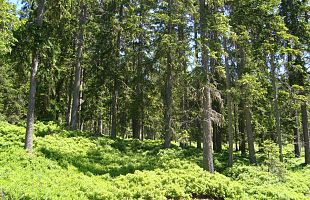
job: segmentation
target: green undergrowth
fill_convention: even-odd
[[[36,136],[34,140],[34,152],[30,155],[26,153],[23,147],[25,128],[9,124],[5,122],[0,122],[0,195],[2,199],[190,199],[194,198],[203,199],[309,199],[310,171],[309,167],[301,165],[302,159],[288,158],[283,165],[274,164],[265,152],[259,154],[261,164],[257,166],[251,166],[243,159],[239,157],[233,168],[226,168],[227,155],[224,153],[215,155],[215,163],[219,173],[211,174],[202,170],[201,165],[201,151],[193,148],[181,149],[176,146],[167,150],[162,149],[161,141],[145,141],[117,139],[113,140],[105,136],[96,136],[91,133],[65,130],[53,123],[39,123],[35,126]],[[272,171],[269,169],[282,169]]]

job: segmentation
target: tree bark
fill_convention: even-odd
[[[249,105],[248,106],[246,102],[244,110],[245,114],[246,132],[247,132],[248,146],[249,150],[250,162],[252,164],[256,164],[256,158],[254,144],[254,135],[252,130],[251,115],[251,111]]]
[[[272,82],[273,91],[274,101],[274,114],[276,121],[276,135],[278,136],[278,140],[279,152],[280,153],[279,158],[281,162],[283,162],[282,143],[282,135],[281,130],[280,115],[278,99],[278,94],[277,79],[275,61],[274,59],[275,55],[273,54],[271,54],[271,72],[272,78],[271,76]]]
[[[112,101],[112,117],[111,132],[111,136],[112,138],[116,138],[117,134],[117,118],[118,100],[119,92],[118,83],[117,74],[114,74],[113,86]],[[121,39],[121,34],[122,36],[121,30],[119,30],[117,36],[116,47],[117,45],[117,61],[116,65],[118,69],[120,65],[120,57]],[[122,22],[123,18],[123,4],[121,4],[119,8],[119,21]]]
[[[211,113],[212,109],[211,104],[211,97],[210,84],[209,69],[207,65],[207,58],[206,37],[206,32],[207,28],[206,19],[206,9],[205,0],[201,0],[199,1],[200,23],[200,31],[202,46],[202,67],[205,71],[205,86],[203,92],[203,111],[202,115],[203,123],[203,166],[204,170],[206,170],[212,173],[214,172],[213,156],[212,141],[212,128]]]
[[[299,114],[298,110],[295,110],[294,113],[295,120],[294,135],[294,149],[295,157],[299,158],[301,153],[300,141],[299,124]]]
[[[225,56],[225,62],[226,80],[226,84],[227,92],[226,90],[227,106],[227,115],[228,125],[227,129],[229,148],[229,155],[228,166],[230,166],[230,168],[233,164],[233,142],[234,144],[233,137],[233,119],[232,115],[233,111],[232,105],[231,94],[230,89],[231,89],[230,70],[228,60],[228,56]],[[224,38],[224,45],[226,53],[228,53],[228,49],[227,45],[226,38]]]
[[[103,132],[103,121],[101,118],[99,121],[99,132],[102,136]]]
[[[239,124],[238,128],[239,126],[240,140],[240,148],[241,154],[243,157],[246,156],[246,131],[245,122],[244,105],[242,101],[240,105],[242,107],[239,107],[243,109],[241,113],[240,112],[239,120]]]
[[[235,150],[237,151],[239,150],[238,146],[239,134],[239,119],[238,108],[238,104],[236,102],[232,105],[234,105],[234,120],[235,128],[234,126],[235,132],[235,136],[234,134],[235,142]]]
[[[112,97],[112,117],[111,132],[111,136],[112,138],[116,138],[117,134],[117,113],[118,97],[118,92],[116,80],[114,80],[113,92]]]
[[[308,118],[307,107],[307,103],[305,102],[304,101],[301,105],[302,123],[303,132],[304,140],[305,158],[305,164],[310,164],[310,140],[308,126]]]
[[[40,51],[38,46],[35,46],[38,44],[36,44],[39,38],[36,37],[34,40],[35,40],[34,45],[35,45],[34,49],[32,53],[32,68],[30,80],[30,84],[29,99],[27,117],[27,123],[25,139],[25,149],[30,153],[32,152],[33,146],[33,129],[35,117],[34,115],[35,107],[36,86],[36,76],[38,68]],[[35,22],[35,26],[41,29],[43,22],[44,8],[45,0],[39,0],[37,10],[37,14]]]
[[[222,151],[222,132],[224,131],[222,127],[215,125],[213,125],[214,129],[213,127],[213,146],[214,152],[219,153]]]
[[[135,91],[133,103],[132,120],[132,124],[133,138],[137,139],[141,139],[142,134],[142,130],[143,100],[143,92],[142,94],[143,81],[143,37],[142,33],[140,33],[138,38],[139,42],[138,41],[137,57],[136,78]],[[143,20],[143,7],[141,4],[141,10],[140,12],[141,20]],[[140,21],[139,27],[142,31],[143,27],[143,21]]]
[[[69,85],[68,100],[66,115],[66,122],[68,126],[70,126],[71,120],[71,112],[72,98],[73,82],[72,84],[73,80],[73,71],[74,70],[70,69],[70,76]]]
[[[80,7],[79,29],[79,34],[77,44],[77,49],[76,53],[77,55],[75,71],[75,78],[73,92],[73,99],[72,108],[71,119],[70,128],[73,130],[77,129],[78,113],[79,115],[80,97],[81,77],[81,65],[84,42],[84,26],[86,22],[86,11],[87,9],[85,4],[82,4]],[[80,127],[78,127],[79,128],[81,129],[79,124]]]
[[[165,81],[165,87],[164,108],[164,118],[165,122],[164,129],[165,133],[164,140],[164,148],[170,148],[171,144],[171,140],[173,132],[172,129],[172,123],[171,119],[172,111],[172,86],[173,88],[172,81],[172,67],[173,63],[172,62],[171,48],[169,45],[167,55],[167,65]],[[169,0],[168,8],[169,16],[168,29],[168,33],[166,34],[171,35],[172,33],[172,14],[173,0]]]
[[[196,119],[195,122],[196,120],[197,134],[196,142],[197,144],[197,149],[201,149],[202,148],[201,144],[202,140],[201,135],[201,123],[200,119]]]

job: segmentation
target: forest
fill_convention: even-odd
[[[305,0],[23,0],[0,0],[0,199],[129,199],[288,199],[305,200],[310,198],[310,134],[309,130],[310,64],[310,25],[309,21],[310,1]]]

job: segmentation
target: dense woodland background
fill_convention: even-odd
[[[108,134],[113,138],[118,137],[140,139],[163,139],[164,148],[170,148],[172,143],[178,142],[184,148],[196,144],[198,148],[203,148],[203,169],[214,172],[213,152],[229,151],[228,165],[232,167],[234,159],[233,152],[240,151],[242,156],[248,156],[251,163],[257,163],[256,152],[267,140],[278,144],[280,161],[284,160],[282,151],[283,145],[294,144],[294,153],[297,158],[303,155],[306,164],[310,164],[310,155],[308,107],[310,82],[309,73],[309,1],[305,0],[170,0],[83,0],[23,1],[22,9],[17,11],[15,4],[0,0],[0,118],[14,124],[27,124],[25,146],[28,151],[32,152],[34,121],[53,121],[72,129],[78,129],[98,134]]]

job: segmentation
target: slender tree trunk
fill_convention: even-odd
[[[222,152],[222,148],[223,134],[221,133],[225,132],[225,128],[223,127],[218,126],[217,139],[216,141],[217,145],[216,144],[217,148],[217,152],[220,153]]]
[[[142,101],[141,110],[141,140],[143,141],[145,138],[145,120],[144,109],[144,105]],[[144,93],[143,95],[143,91],[141,94],[141,97],[143,97]]]
[[[117,76],[118,75],[114,74],[113,86],[112,101],[112,117],[111,132],[111,136],[112,138],[116,138],[117,134],[117,118],[118,100],[119,93]],[[119,30],[117,35],[117,39],[116,43],[117,47],[117,61],[116,65],[118,69],[120,66],[120,57],[121,39],[121,34],[122,36],[121,30]],[[123,18],[123,4],[121,4],[119,8],[119,21],[122,22]]]
[[[299,158],[301,153],[300,141],[299,124],[299,114],[298,110],[295,110],[294,113],[295,120],[294,135],[294,149],[295,157]]]
[[[185,27],[183,24],[179,24],[178,27],[178,40],[180,44],[178,51],[178,62],[181,68],[181,81],[182,93],[180,102],[181,112],[181,130],[184,131],[187,129],[187,117],[186,112],[188,108],[187,103],[187,77],[186,79],[187,73],[187,66],[185,50],[183,46],[185,45],[182,45],[186,42],[185,40],[185,36],[184,31]]]
[[[250,100],[248,96],[248,92],[246,86],[241,89],[244,90],[245,96],[243,100],[244,101],[240,103],[243,105],[243,111],[245,127],[245,132],[247,136],[248,146],[249,150],[250,162],[252,164],[256,164],[256,160],[254,144],[254,134],[252,128],[252,124],[251,120],[252,120],[250,104]],[[239,74],[242,76],[244,73],[245,68],[246,70],[246,55],[243,46],[240,46],[240,64],[241,68]],[[242,152],[242,154],[244,154],[243,150],[245,150],[245,143],[243,143],[241,148]],[[246,142],[245,141],[245,135],[242,135],[242,141]]]
[[[140,125],[140,121],[136,116],[136,114],[133,114],[132,119],[132,124],[133,138],[136,139],[140,139],[141,128]]]
[[[236,151],[240,150],[238,148],[239,128],[239,118],[238,109],[238,105],[235,101],[234,106],[234,116],[235,132],[235,147]]]
[[[114,80],[114,84],[112,98],[112,115],[111,132],[111,136],[112,138],[116,138],[117,134],[117,113],[118,97],[118,92],[116,80]]]
[[[82,4],[80,8],[79,30],[79,34],[77,44],[77,53],[76,51],[77,57],[75,71],[75,78],[74,85],[72,109],[71,120],[70,128],[73,130],[76,129],[78,118],[80,102],[80,97],[81,77],[81,64],[82,56],[84,41],[84,26],[86,22],[86,9],[87,9],[85,4]]]
[[[66,115],[66,122],[68,126],[70,126],[71,118],[71,112],[72,98],[73,82],[73,74],[72,76],[73,71],[74,70],[70,69],[70,76],[69,85],[68,100]]]
[[[213,156],[212,141],[212,128],[211,113],[212,109],[211,104],[211,97],[210,84],[209,69],[207,65],[207,50],[205,42],[206,38],[206,32],[207,28],[206,19],[206,9],[205,0],[199,0],[200,10],[199,8],[200,16],[200,30],[202,45],[202,67],[205,71],[205,79],[206,81],[205,86],[203,92],[203,111],[202,115],[203,123],[203,168],[208,171],[212,173],[214,172]]]
[[[214,172],[213,155],[212,144],[212,131],[211,112],[211,100],[210,89],[207,85],[204,92],[203,103],[203,151],[203,168],[208,171],[212,173]]]
[[[215,125],[213,125],[214,129],[213,130],[213,146],[214,152],[219,153],[222,151],[222,133],[223,129],[219,126]]]
[[[30,153],[32,152],[33,146],[33,129],[35,117],[34,115],[35,107],[36,86],[36,76],[38,68],[39,62],[39,58],[40,52],[39,48],[36,43],[39,39],[40,38],[35,38],[35,42],[34,43],[35,47],[32,54],[32,68],[30,80],[30,84],[29,99],[27,117],[27,123],[25,139],[25,149]],[[45,0],[39,0],[37,10],[37,14],[35,22],[35,26],[36,26],[41,29],[43,22],[44,8]]]
[[[245,122],[244,103],[242,96],[240,99],[236,110],[237,110],[237,117],[238,123],[237,128],[238,126],[238,131],[240,134],[240,139],[239,148],[241,152],[241,156],[245,157],[246,155],[246,138],[245,134],[246,134]],[[238,67],[237,69],[238,79],[241,79],[244,73],[245,69],[245,59],[244,50],[241,44],[235,43],[235,48],[238,50],[236,54],[237,65]],[[239,109],[240,111],[239,113],[238,111]],[[243,90],[243,88],[240,89]]]
[[[218,127],[217,126],[213,124],[213,130],[212,128],[213,132],[212,140],[213,148],[214,152],[218,153],[217,146],[217,139]]]
[[[230,166],[230,168],[233,164],[233,142],[234,144],[233,137],[233,115],[232,117],[233,112],[231,96],[230,88],[231,89],[230,70],[228,60],[228,56],[225,56],[225,62],[226,80],[226,85],[227,89],[226,93],[227,103],[227,113],[228,125],[227,129],[229,148],[229,155],[228,166]],[[226,38],[224,38],[224,45],[226,53],[228,52]]]
[[[196,120],[197,132],[197,139],[196,137],[197,141],[196,140],[197,144],[197,149],[201,149],[202,148],[201,145],[202,140],[201,135],[201,124],[200,119],[198,119]]]
[[[170,148],[171,144],[171,140],[173,132],[172,131],[172,122],[171,120],[172,110],[172,67],[173,63],[172,62],[171,48],[169,45],[167,55],[167,65],[165,81],[165,87],[164,108],[164,118],[165,122],[164,129],[165,133],[164,142],[164,148]],[[168,30],[168,34],[171,35],[172,33],[172,14],[173,0],[169,0],[168,9],[169,15]]]
[[[99,121],[99,132],[102,136],[103,132],[103,121],[101,118]]]
[[[244,110],[245,114],[246,132],[247,132],[248,146],[249,150],[250,162],[252,164],[256,164],[256,158],[254,144],[254,135],[252,130],[251,115],[251,111],[249,106],[246,101]]]
[[[305,158],[305,164],[310,164],[310,140],[308,126],[308,118],[307,107],[307,103],[305,102],[304,101],[301,105],[302,123],[303,132],[304,140]]]
[[[80,123],[76,123],[80,120],[79,119],[78,113],[80,102],[80,88],[81,70],[81,64],[79,60],[76,65],[75,72],[75,77],[73,95],[72,110],[71,114],[70,127],[72,130],[77,129],[77,124],[78,124],[78,128]],[[82,51],[82,47],[79,47],[77,51],[78,55],[81,55]]]
[[[143,67],[142,69],[143,63],[143,51],[142,47],[143,43],[143,39],[142,32],[139,36],[138,53],[137,59],[136,78],[136,85],[133,104],[132,122],[133,138],[137,139],[141,139],[142,125],[141,127],[142,122],[143,100],[142,88],[143,84]],[[139,27],[141,29],[143,29],[142,24],[143,23],[141,20]],[[143,14],[141,13],[140,12],[141,18],[143,18]]]
[[[276,135],[278,136],[278,140],[279,152],[280,153],[279,158],[281,162],[283,162],[282,143],[282,137],[280,120],[280,116],[278,98],[278,91],[276,73],[276,68],[274,58],[275,55],[273,53],[271,56],[271,66],[272,82],[274,101],[274,114],[276,121]]]
[[[82,91],[83,91],[84,74],[84,71],[81,67],[80,86],[79,99],[78,116],[78,121],[77,119],[78,123],[76,124],[78,124],[77,128],[81,131],[83,130],[84,119],[82,118],[83,116],[82,117],[82,112],[83,98],[84,95]]]
[[[246,136],[245,119],[244,111],[243,109],[242,114],[240,114],[239,126],[240,140],[240,148],[241,154],[243,157],[246,156],[246,138],[245,134]],[[242,107],[244,107],[243,103],[241,103]]]
[[[197,19],[194,18],[193,20],[195,21],[194,24],[194,47],[195,51],[194,60],[195,67],[199,66],[198,65],[199,54],[198,41],[198,35],[199,31]],[[196,121],[197,131],[197,149],[201,149],[202,148],[201,144],[202,140],[202,126],[201,119],[197,119]],[[198,81],[198,87],[196,88],[201,88],[200,84]],[[199,95],[197,99],[201,99],[201,97]],[[200,104],[199,107],[202,107]],[[198,95],[200,94],[199,92]]]
[[[300,123],[299,118],[299,112],[296,108],[293,112],[293,115],[295,119],[294,130],[294,149],[295,157],[300,157],[301,151],[300,133],[299,130]],[[290,67],[292,60],[292,56],[293,55],[289,54],[287,56],[287,61],[288,65],[287,66],[289,77],[289,83],[291,87],[293,84],[292,72],[290,72]],[[296,104],[296,100],[294,98],[293,103],[294,104]],[[293,100],[293,97],[292,98]]]

